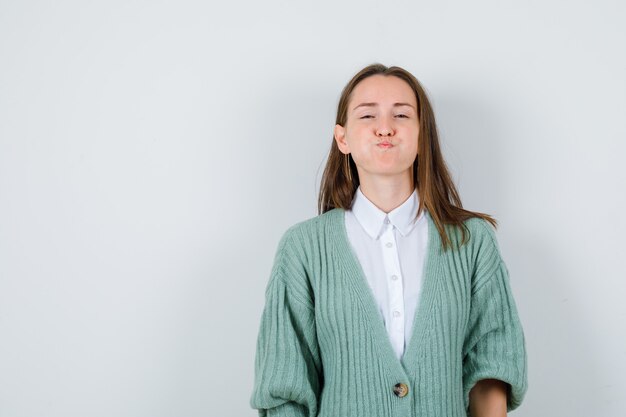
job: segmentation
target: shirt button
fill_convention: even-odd
[[[398,383],[394,386],[393,390],[394,394],[399,397],[403,397],[407,395],[409,390],[407,385],[403,383]]]
[[[387,242],[386,245],[386,247],[391,247],[394,245],[390,242]]]
[[[393,310],[393,315],[394,317],[398,317],[400,316],[400,312],[396,310],[394,312]]]
[[[396,281],[398,278],[398,276],[396,275],[392,275],[391,278],[392,280]]]

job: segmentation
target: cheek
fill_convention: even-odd
[[[411,146],[415,146],[416,148],[419,141],[419,130],[415,128],[411,128],[413,129],[410,129],[406,132],[407,136],[405,137],[410,138],[410,142]]]
[[[373,150],[371,146],[365,141],[357,140],[353,142],[351,147],[351,151],[353,159],[362,165],[368,165],[370,161],[374,160]]]

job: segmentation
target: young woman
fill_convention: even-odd
[[[441,153],[434,114],[426,94],[417,79],[403,68],[373,64],[358,72],[345,87],[339,101],[333,141],[321,184],[318,215],[289,227],[279,241],[266,291],[257,344],[254,387],[249,404],[263,416],[328,417],[503,416],[520,405],[527,390],[527,358],[524,335],[509,282],[509,276],[495,236],[496,221],[488,215],[464,209]]]

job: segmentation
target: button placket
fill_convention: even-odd
[[[381,238],[384,268],[387,276],[388,308],[388,314],[390,321],[388,325],[388,329],[391,334],[391,341],[397,353],[400,354],[403,350],[405,342],[404,337],[405,326],[404,317],[404,305],[403,284],[401,278],[399,263],[399,257],[394,227],[390,222],[386,221],[384,229]]]

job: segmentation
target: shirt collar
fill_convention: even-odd
[[[378,239],[387,217],[391,224],[396,227],[403,236],[407,236],[416,224],[414,220],[419,206],[419,198],[416,190],[399,206],[388,213],[386,213],[373,204],[362,192],[360,185],[355,193],[351,210],[358,221],[372,239]]]

